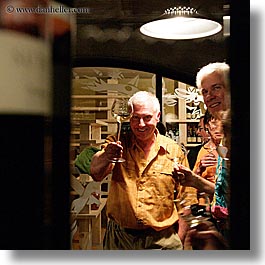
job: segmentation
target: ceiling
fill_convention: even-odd
[[[173,7],[177,5],[189,5],[197,9],[199,13],[204,14],[222,24],[224,15],[230,15],[230,0],[193,0],[189,1],[153,0],[74,0],[74,7],[88,7],[90,12],[83,14],[77,14],[77,19],[76,42],[74,46],[74,67],[97,67],[101,66],[108,67],[116,67],[134,69],[155,73],[160,75],[178,80],[193,85],[195,81],[195,76],[198,69],[209,62],[220,61],[225,61],[229,62],[229,36],[224,36],[223,31],[212,36],[193,40],[164,40],[151,38],[141,34],[139,30],[140,26],[145,23],[157,18],[163,13],[166,8]]]

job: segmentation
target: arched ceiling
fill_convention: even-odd
[[[200,67],[210,62],[219,61],[225,61],[229,62],[229,36],[224,36],[223,31],[209,37],[191,40],[166,40],[156,39],[145,36],[140,33],[139,29],[142,24],[157,18],[163,13],[166,8],[174,6],[179,3],[184,5],[190,3],[190,5],[198,9],[200,13],[205,14],[222,24],[224,15],[230,15],[230,1],[220,0],[194,0],[190,1],[154,0],[97,0],[93,1],[85,0],[74,0],[74,7],[89,7],[89,12],[82,14],[77,14],[77,21],[76,40],[74,54],[74,66],[107,66],[128,68],[135,69],[157,73],[167,77],[176,79],[194,85],[196,73]]]

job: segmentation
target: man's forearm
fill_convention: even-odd
[[[198,189],[199,191],[203,191],[211,195],[214,193],[215,188],[215,184],[211,182],[210,181],[203,178],[201,176],[195,175],[197,177],[195,177],[196,179],[194,187]]]

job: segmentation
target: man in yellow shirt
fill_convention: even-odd
[[[112,171],[112,177],[107,204],[107,215],[109,220],[104,240],[104,249],[175,249],[179,250],[183,249],[182,241],[188,228],[184,221],[180,221],[179,216],[174,201],[174,193],[179,194],[187,191],[194,194],[194,201],[187,202],[191,204],[196,202],[196,190],[192,188],[180,186],[178,182],[174,180],[172,176],[173,164],[171,157],[179,158],[183,165],[188,166],[188,162],[186,157],[178,144],[171,139],[160,134],[156,127],[160,117],[160,105],[158,99],[152,94],[145,91],[140,91],[133,95],[129,101],[132,107],[132,111],[130,121],[131,132],[122,135],[120,141],[116,142],[116,136],[111,136],[107,137],[103,149],[95,154],[91,163],[91,176],[97,181],[101,180]],[[118,154],[124,158],[126,162],[120,163],[113,163],[109,161]],[[168,143],[173,143],[173,146],[169,152],[166,147]]]

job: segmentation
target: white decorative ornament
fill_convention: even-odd
[[[138,85],[139,81],[139,77],[138,75],[133,78],[126,84],[122,84],[114,82],[114,83],[109,82],[109,83],[104,81],[103,79],[99,79],[94,77],[94,80],[89,77],[84,76],[89,80],[87,82],[83,82],[84,86],[81,87],[84,89],[90,89],[90,90],[99,92],[106,91],[117,91],[124,94],[128,95],[129,94],[131,95],[139,91]],[[119,77],[120,80],[123,76],[121,73],[118,73]],[[117,78],[113,78],[109,80],[118,80]]]

